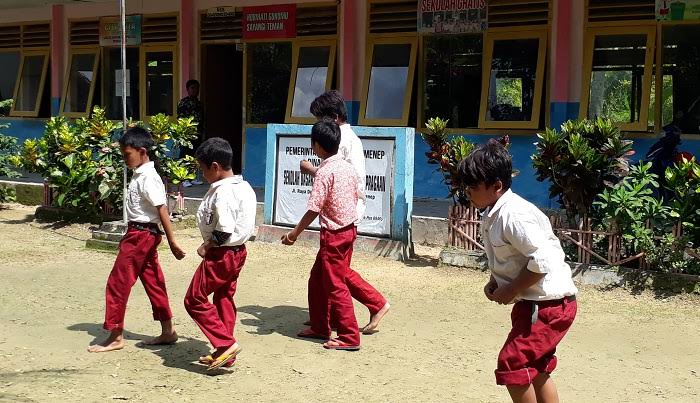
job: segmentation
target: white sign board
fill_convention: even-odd
[[[320,165],[321,161],[313,152],[309,136],[279,136],[277,144],[277,159],[274,210],[273,223],[284,225],[296,225],[307,210],[307,202],[313,186],[313,177],[302,173],[299,167],[301,160],[309,160],[316,166]],[[361,138],[365,154],[366,172],[366,207],[364,215],[358,227],[358,232],[370,235],[391,235],[391,210],[393,186],[393,176],[394,140],[388,139]],[[310,227],[319,228],[318,219]]]
[[[126,75],[123,74],[123,69],[115,69],[115,93],[117,97],[122,97],[122,88],[124,76],[126,76],[126,96],[130,98],[130,70],[126,68]]]

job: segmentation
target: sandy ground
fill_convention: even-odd
[[[312,249],[250,243],[249,259],[241,275],[236,299],[240,315],[236,333],[244,350],[234,368],[210,377],[202,367],[191,362],[209,349],[205,339],[183,309],[182,298],[198,260],[194,251],[199,241],[196,229],[177,232],[182,245],[192,252],[179,263],[165,250],[160,251],[181,342],[164,348],[137,348],[137,341],[157,332],[142,286],[134,287],[127,315],[128,343],[124,351],[90,355],[84,348],[105,334],[102,329],[105,282],[115,255],[85,250],[84,241],[89,235],[88,226],[56,227],[32,221],[32,209],[15,205],[0,211],[0,402],[61,401],[96,402],[127,400],[148,402],[201,401],[244,401],[493,402],[507,401],[506,391],[495,385],[493,373],[496,354],[509,329],[509,308],[488,302],[482,294],[486,273],[435,267],[436,249],[417,248],[424,256],[407,264],[357,254],[353,266],[387,295],[393,307],[377,334],[363,337],[363,349],[356,353],[324,351],[319,344],[294,337],[306,317],[306,278],[315,253]],[[583,287],[579,296],[579,317],[559,350],[560,367],[554,374],[563,402],[700,402],[700,301],[693,297],[654,298],[652,294],[632,295],[625,290],[601,291]],[[364,308],[356,307],[359,322],[365,323],[368,315]]]

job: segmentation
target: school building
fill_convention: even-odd
[[[643,157],[666,125],[675,119],[683,131],[681,149],[700,156],[700,0],[356,0],[284,2],[280,0],[127,0],[127,69],[122,71],[120,61],[117,0],[4,0],[0,2],[0,100],[14,98],[14,108],[0,122],[12,124],[4,132],[22,139],[41,136],[47,117],[63,115],[73,118],[85,116],[94,104],[105,107],[110,118],[121,119],[121,83],[127,80],[127,115],[139,120],[158,113],[174,114],[189,78],[202,82],[201,96],[206,108],[206,135],[227,138],[237,151],[235,164],[255,187],[264,187],[266,165],[266,123],[313,123],[307,109],[313,97],[327,89],[339,89],[346,99],[352,125],[422,128],[430,117],[448,118],[451,133],[479,143],[504,134],[510,135],[515,168],[520,172],[513,189],[543,207],[555,205],[548,197],[547,184],[537,182],[530,162],[538,132],[569,119],[601,116],[613,119],[635,140],[636,158]],[[433,165],[426,164],[427,147],[417,133],[415,143],[414,196],[441,199],[448,193]]]

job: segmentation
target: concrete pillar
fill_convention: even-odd
[[[179,51],[180,79],[181,96],[186,95],[186,84],[187,80],[194,78],[193,59],[195,43],[195,19],[194,0],[180,0],[180,47]]]
[[[550,96],[550,127],[559,128],[566,120],[578,118],[580,105],[583,51],[584,3],[576,0],[557,0],[554,4],[553,14],[551,49],[550,56],[551,79]]]
[[[51,95],[51,116],[57,116],[60,112],[61,93],[63,88],[64,70],[64,52],[66,47],[64,9],[64,5],[52,5],[51,13],[50,54],[50,59],[51,63],[50,67]]]

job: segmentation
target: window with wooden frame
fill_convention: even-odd
[[[11,112],[11,116],[34,117],[38,117],[43,97],[48,68],[49,54],[49,50],[38,50],[36,51],[22,51],[22,57],[14,93],[14,103]]]
[[[359,122],[364,125],[404,126],[408,124],[417,51],[417,36],[397,37],[369,37],[368,42],[365,70],[365,78],[362,95]]]
[[[286,111],[286,100],[289,95],[290,79],[292,68],[292,43],[288,41],[278,41],[274,42],[265,42],[247,43],[245,52],[246,92],[246,124],[265,124],[275,122],[284,122]]]
[[[484,53],[484,68],[483,70],[479,128],[535,129],[539,126],[544,83],[547,40],[547,31],[543,29],[502,32],[487,32],[485,36]]]
[[[140,71],[141,64],[139,48],[135,47],[126,47],[126,72],[122,72],[121,59],[121,49],[117,47],[106,47],[102,49],[102,86],[103,102],[107,118],[114,120],[122,120],[122,92],[121,85],[125,79],[127,84],[126,101],[126,116],[135,120],[141,120]]]
[[[12,99],[14,92],[19,69],[21,61],[21,27],[17,25],[12,26],[0,26],[0,66],[2,66],[2,74],[0,74],[0,101]]]
[[[314,99],[331,88],[335,66],[336,44],[334,39],[315,41],[298,41],[294,43],[293,48],[292,69],[290,77],[289,93],[287,99],[286,117],[284,122],[291,123],[300,123],[313,124],[317,119],[309,112],[310,106]]]
[[[100,52],[98,48],[84,49],[79,49],[73,48],[70,55],[67,74],[64,83],[64,89],[60,109],[62,114],[68,117],[84,117],[89,115],[92,106],[97,80],[97,71],[99,63],[99,56]]]
[[[590,28],[586,31],[583,66],[583,79],[580,118],[607,118],[620,125],[621,130],[632,131],[647,131],[654,54],[655,26],[641,26],[609,27]]]
[[[162,46],[141,46],[141,59],[140,80],[144,88],[140,91],[142,110],[142,116],[147,117],[153,116],[161,113],[170,116],[175,116],[176,112],[177,95],[177,54],[175,45],[166,45]]]

